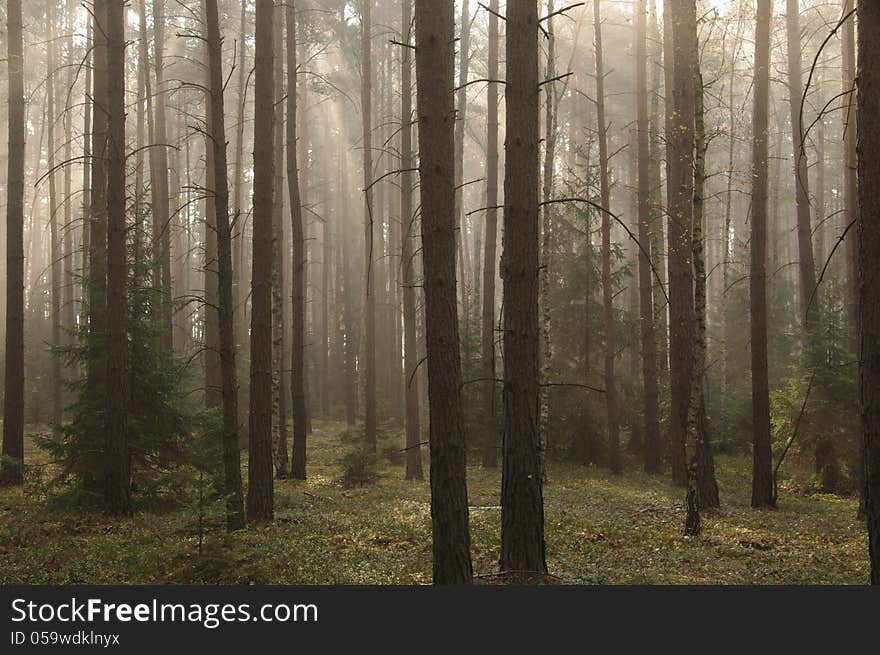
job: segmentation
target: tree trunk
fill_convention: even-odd
[[[758,0],[756,26],[753,125],[750,295],[753,435],[753,456],[752,507],[775,507],[775,498],[771,469],[771,453],[767,337],[766,267],[767,263],[768,121],[770,63],[770,24],[772,17],[771,0]]]
[[[47,5],[48,40],[47,73],[46,79],[47,91],[47,159],[49,195],[51,303],[52,323],[52,348],[61,347],[61,247],[58,223],[58,210],[56,177],[55,138],[56,109],[55,104],[56,81],[55,74],[56,67],[55,54],[55,19],[54,4],[51,0]],[[62,388],[61,357],[58,353],[51,355],[50,381],[53,431],[57,433],[60,428],[62,417]]]
[[[659,399],[656,363],[657,359],[654,329],[654,309],[652,263],[648,255],[651,244],[652,221],[651,196],[651,166],[649,132],[647,67],[648,61],[646,19],[646,0],[639,0],[637,8],[637,37],[636,49],[637,71],[638,181],[638,238],[643,245],[638,258],[640,331],[642,352],[642,365],[644,416],[644,471],[649,474],[657,474],[660,468]]]
[[[786,16],[788,60],[788,80],[791,124],[795,169],[799,286],[802,318],[805,331],[805,348],[810,352],[814,347],[810,339],[815,336],[816,325],[818,318],[818,303],[812,296],[816,286],[816,276],[812,246],[811,229],[811,214],[808,166],[806,147],[801,118],[803,89],[801,55],[799,0],[787,0]],[[813,361],[815,354],[808,352],[808,361]]]
[[[285,271],[287,259],[283,221],[284,207],[284,156],[285,144],[284,121],[284,25],[286,21],[284,7],[276,4],[274,18],[274,37],[275,115],[273,140],[274,174],[273,223],[272,318],[273,332],[273,403],[276,413],[274,421],[275,470],[277,479],[285,479],[288,474],[287,404],[289,396],[287,368],[286,299]]]
[[[404,341],[405,426],[406,468],[405,476],[406,480],[422,480],[423,472],[420,444],[421,438],[418,380],[416,373],[418,362],[416,334],[416,303],[413,243],[415,236],[415,217],[413,203],[413,191],[414,177],[409,169],[413,168],[412,137],[413,114],[412,99],[412,51],[410,47],[401,47],[401,131],[400,135],[401,169],[401,220],[404,227],[401,240]],[[412,42],[412,0],[402,0],[402,16],[401,33],[407,46]]]
[[[473,576],[471,559],[466,471],[466,448],[464,428],[455,275],[455,189],[453,76],[454,60],[454,20],[452,3],[439,3],[434,0],[416,0],[415,7],[419,165],[421,187],[426,339],[430,422],[430,470],[433,547],[433,579],[435,584],[471,584]]]
[[[232,223],[233,245],[233,291],[234,295],[236,350],[240,353],[246,353],[248,328],[247,323],[247,282],[245,266],[245,236],[248,212],[245,199],[244,160],[245,133],[244,129],[247,101],[248,72],[245,63],[247,24],[246,2],[241,2],[239,41],[236,46],[238,74],[235,130],[236,134],[233,179],[234,189],[235,215]],[[245,411],[246,387],[242,380],[238,386],[239,430],[240,445],[247,442],[247,422],[244,416]]]
[[[697,492],[697,505],[699,509],[716,508],[720,505],[712,451],[708,433],[708,420],[706,407],[707,331],[706,323],[707,307],[707,271],[704,236],[704,205],[706,174],[706,154],[708,147],[704,116],[704,101],[703,78],[700,68],[698,35],[695,21],[690,27],[692,31],[692,64],[694,72],[695,104],[695,151],[692,244],[693,255],[694,283],[694,355],[688,429],[695,437],[695,480]]]
[[[244,194],[244,150],[245,134],[244,130],[248,73],[245,63],[247,19],[247,3],[241,2],[239,40],[236,45],[237,55],[236,66],[238,70],[235,134],[235,157],[233,163],[233,174],[235,213],[233,225],[233,284],[235,308],[239,314],[236,327],[237,347],[243,349],[242,335],[247,333],[247,328],[243,321],[245,298],[245,282],[243,272],[244,228],[247,212]]]
[[[222,59],[222,45],[217,4],[217,0],[205,0],[210,91],[211,121],[210,125],[214,167],[215,223],[217,227],[217,260],[219,303],[216,309],[219,319],[219,354],[221,362],[223,428],[222,439],[224,470],[224,494],[226,498],[226,522],[228,531],[244,528],[244,511],[238,440],[237,380],[233,315],[234,311],[232,285],[232,240],[229,213],[229,194],[227,176],[226,143],[224,112]]]
[[[248,490],[247,497],[247,516],[249,521],[258,522],[272,521],[273,517],[272,425],[272,229],[274,182],[274,159],[266,154],[273,152],[274,94],[273,63],[274,54],[273,17],[274,6],[272,0],[256,0],[255,109],[254,148],[253,239],[250,389]]]
[[[463,199],[464,193],[464,146],[467,108],[467,83],[469,75],[470,53],[470,23],[469,0],[461,0],[460,31],[458,46],[459,56],[458,81],[456,107],[455,140],[455,214],[458,228],[456,233],[458,262],[458,287],[464,332],[464,358],[465,370],[470,370],[470,308],[468,270],[466,259],[467,247],[466,241],[467,233]],[[467,406],[467,397],[462,400]]]
[[[156,165],[157,205],[155,216],[160,231],[154,234],[154,257],[158,257],[161,265],[161,303],[160,344],[164,352],[171,352],[173,345],[172,329],[173,309],[171,270],[171,226],[170,215],[168,151],[169,146],[166,128],[166,89],[164,63],[164,6],[165,0],[154,0],[153,7],[154,41],[156,77],[155,127],[156,133]]]
[[[843,113],[844,145],[844,227],[856,223],[859,219],[858,185],[857,130],[856,110],[857,90],[855,84],[856,65],[855,56],[855,18],[850,18],[843,27],[842,46],[843,63],[842,68],[842,91],[845,95],[845,109]],[[856,329],[858,310],[858,275],[859,231],[854,224],[846,235],[847,306],[854,351],[856,347],[857,333]],[[845,14],[853,10],[853,0],[844,0],[843,10]]]
[[[855,81],[856,66],[855,57],[855,18],[851,17],[842,28],[842,92],[844,96],[845,108],[843,115],[844,179],[843,226],[850,226],[845,238],[847,297],[846,304],[851,352],[858,353],[858,340],[857,327],[859,290],[858,285],[859,230],[858,225],[859,218],[857,136],[857,122],[856,118],[857,92]],[[864,476],[864,452],[862,458],[860,469],[860,498],[858,516],[864,519],[866,508]],[[853,10],[853,0],[844,0],[843,11],[845,15]]]
[[[880,41],[876,38],[880,25],[880,5],[862,0],[858,5],[858,182],[861,219],[859,246],[859,288],[858,317],[860,396],[866,470],[866,504],[872,584],[880,585],[880,274],[878,270],[880,255],[880,160],[875,155],[880,147]]]
[[[205,350],[204,357],[206,406],[210,409],[220,408],[222,401],[222,368],[220,354],[220,316],[217,310],[219,306],[218,253],[218,233],[216,199],[216,163],[214,159],[213,133],[205,133],[204,253],[204,341]],[[205,105],[206,125],[213,126],[214,105],[209,100]],[[158,161],[154,183],[160,188],[167,173],[157,167],[162,163]],[[154,242],[160,250],[153,251],[160,255],[162,242],[159,234],[154,234]],[[206,65],[206,86],[210,89],[210,70]],[[207,63],[211,58],[205,41],[204,57]],[[205,0],[201,0],[202,12],[206,11]],[[161,224],[154,224],[154,228],[164,231]],[[162,201],[159,196],[154,195],[161,207]],[[161,210],[154,212],[154,216],[161,216]],[[164,321],[164,307],[161,314]],[[160,257],[157,262],[163,262]]]
[[[556,77],[556,39],[553,27],[554,0],[548,0],[547,7],[548,17],[545,29],[547,36],[547,56],[545,98],[545,120],[544,157],[542,175],[542,201],[541,244],[539,275],[539,301],[541,349],[539,354],[540,380],[542,384],[549,382],[552,365],[551,317],[550,310],[550,274],[552,243],[552,205],[554,170],[557,134],[556,124],[558,108],[555,102],[555,82],[550,81]],[[542,458],[546,458],[546,452],[550,446],[550,422],[551,418],[548,387],[542,385],[540,392],[539,434]],[[546,468],[541,469],[546,481]]]
[[[0,485],[20,485],[23,479],[24,439],[24,226],[24,171],[25,137],[22,32],[22,13],[21,0],[10,0],[7,4],[8,92],[8,128],[9,142],[7,166],[6,248],[6,319],[2,461],[0,465]]]
[[[105,458],[104,490],[106,509],[111,515],[125,515],[131,513],[130,466],[127,437],[127,317],[126,212],[125,91],[125,23],[122,2],[107,2],[107,103],[108,127],[107,241],[106,379]]]
[[[691,234],[693,215],[694,91],[688,23],[695,20],[693,0],[668,0],[669,12],[665,21],[671,23],[671,57],[665,64],[672,67],[672,84],[667,91],[667,111],[671,124],[667,124],[667,146],[669,207],[667,232],[670,342],[670,384],[671,398],[670,421],[670,439],[672,447],[673,483],[687,486],[686,449],[687,424],[693,356],[693,284]]]
[[[295,7],[293,1],[289,0],[286,10],[287,44],[287,139],[287,177],[291,222],[291,239],[293,247],[291,287],[292,297],[291,389],[293,424],[293,445],[291,475],[294,479],[306,480],[306,398],[304,384],[305,312],[305,294],[304,269],[306,260],[302,210],[299,186],[296,143],[297,139],[296,128],[297,107],[295,90],[296,86],[297,60],[295,42]]]
[[[696,37],[696,9],[694,0],[673,0],[670,18],[672,22],[673,76],[672,95],[673,129],[668,155],[671,160],[669,184],[672,195],[670,206],[668,235],[670,316],[671,334],[670,350],[672,411],[670,420],[672,444],[684,444],[687,464],[686,473],[686,509],[685,534],[698,535],[701,531],[697,487],[697,460],[696,434],[689,422],[694,370],[695,338],[693,249],[692,231],[695,218],[694,160],[696,102],[694,54],[697,50]]]
[[[609,467],[613,473],[619,474],[622,470],[616,386],[614,376],[614,363],[616,347],[612,297],[610,222],[610,188],[608,168],[607,127],[605,116],[604,91],[604,76],[601,23],[599,0],[593,0],[594,14],[596,83],[597,129],[599,145],[600,201],[603,210],[601,222],[602,256],[601,268],[603,299],[603,329],[605,341],[604,370],[606,409],[608,428]]]
[[[517,309],[505,311],[503,318],[504,394],[504,437],[503,441],[501,571],[546,572],[542,478],[538,423],[539,406],[538,255],[538,153],[539,131],[538,18],[536,2],[524,1],[508,4],[506,26],[506,121],[503,253],[500,267],[506,307]]]
[[[375,319],[376,271],[374,265],[374,228],[372,180],[373,172],[372,131],[372,56],[371,40],[372,24],[371,18],[372,0],[361,0],[362,9],[361,46],[362,85],[361,89],[364,204],[364,271],[365,293],[364,321],[365,325],[365,439],[368,447],[375,450],[377,441],[376,346]]]
[[[74,297],[76,282],[74,274],[74,239],[76,232],[73,219],[73,189],[72,182],[73,164],[64,165],[63,191],[64,221],[64,230],[62,248],[63,269],[62,274],[62,297],[61,318],[62,326],[61,343],[68,348],[73,342],[76,326],[76,315]],[[67,70],[63,121],[64,137],[64,162],[71,162],[73,155],[73,128],[72,124],[73,114],[70,104],[71,95],[74,84],[74,67],[68,65]],[[76,5],[72,2],[67,4],[65,17],[66,49],[68,60],[73,57],[73,36]],[[64,362],[64,376],[71,380],[76,378],[76,369],[67,362]]]
[[[107,101],[107,0],[99,0],[94,7],[93,51],[92,55],[93,85],[92,101],[93,113],[90,206],[88,231],[89,237],[88,260],[88,301],[89,325],[86,392],[89,403],[96,407],[104,403],[105,373],[105,322],[107,282],[106,278],[107,236],[107,201],[106,197],[108,164],[107,135],[108,115],[105,109]]]
[[[88,53],[84,60],[85,69],[83,108],[83,151],[82,182],[82,244],[80,256],[80,325],[87,321],[87,298],[88,262],[90,249],[89,232],[91,209],[90,201],[91,197],[91,158],[93,138],[92,133],[92,70],[93,66],[92,29],[93,19],[89,18],[86,22],[86,35],[85,46]]]
[[[484,434],[482,463],[485,468],[496,468],[499,442],[495,414],[496,395],[495,390],[496,365],[495,360],[495,300],[498,198],[498,142],[499,134],[498,103],[499,49],[498,0],[490,0],[488,57],[487,120],[486,206],[483,284],[482,299],[482,375],[485,379],[483,383],[483,430]]]

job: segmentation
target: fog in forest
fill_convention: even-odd
[[[220,583],[703,582],[865,582],[871,568],[864,548],[865,516],[880,528],[880,507],[866,482],[867,431],[860,408],[859,325],[859,298],[859,199],[856,116],[857,24],[853,0],[521,0],[285,0],[9,0],[0,7],[1,124],[10,134],[0,145],[1,244],[4,422],[0,538],[23,543],[47,516],[60,525],[85,515],[95,533],[75,548],[95,553],[93,566],[56,575],[42,563],[59,544],[51,534],[34,537],[32,556],[7,555],[5,582],[187,581]],[[131,524],[135,535],[164,512],[172,526],[145,549],[142,563],[114,564],[98,525]],[[684,573],[668,557],[678,547],[700,550]],[[644,548],[663,553],[641,574],[631,570]],[[765,558],[747,568],[730,550]],[[811,549],[822,539],[833,544],[814,560]]]

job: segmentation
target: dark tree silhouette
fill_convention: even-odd
[[[249,521],[259,522],[272,521],[274,514],[274,502],[272,448],[272,266],[274,170],[273,147],[274,107],[274,86],[273,67],[274,53],[273,16],[274,8],[272,0],[256,0],[255,109],[254,148],[253,239],[250,393],[248,490],[247,495],[247,517]]]
[[[504,427],[502,481],[502,538],[500,564],[502,571],[546,572],[542,477],[538,422],[539,407],[538,258],[538,152],[539,130],[538,27],[537,1],[524,0],[508,4],[506,20],[506,127],[504,195],[504,224],[501,272],[506,308],[503,320],[504,393]]]
[[[859,288],[858,317],[860,394],[866,468],[866,504],[872,584],[880,586],[880,159],[875,155],[880,149],[880,41],[877,36],[880,25],[880,4],[866,0],[858,0],[858,178],[861,221],[859,240]]]
[[[24,438],[24,222],[24,159],[25,137],[21,0],[11,0],[7,3],[8,91],[8,129],[9,145],[7,165],[6,234],[7,241],[5,362],[2,454],[4,458],[0,465],[0,485],[21,485],[23,476]]]
[[[433,546],[433,577],[435,584],[470,584],[472,580],[466,470],[466,447],[464,430],[455,271],[454,138],[455,111],[453,102],[454,20],[452,3],[439,3],[434,0],[416,0],[415,11],[419,169],[421,187],[426,341],[428,375],[431,503]]]
[[[767,142],[770,68],[770,23],[772,16],[771,0],[759,0],[756,18],[753,125],[750,298],[751,328],[753,442],[753,478],[751,503],[753,507],[775,506],[771,468],[771,451],[767,341],[767,306],[766,293],[768,162],[768,149]]]
[[[293,247],[291,287],[292,305],[291,382],[291,392],[293,423],[293,446],[291,472],[292,478],[304,480],[306,476],[306,397],[304,383],[305,311],[305,289],[304,270],[306,259],[302,211],[300,196],[296,146],[297,138],[296,131],[297,109],[295,89],[296,85],[297,63],[295,42],[296,26],[296,5],[290,0],[286,8],[287,46],[287,132],[286,136],[287,156],[287,176],[291,221],[291,239]]]
[[[125,94],[125,23],[122,2],[107,2],[107,101],[108,131],[107,162],[108,167],[107,188],[107,299],[106,324],[106,391],[104,496],[107,512],[116,515],[130,514],[131,508],[130,456],[128,449],[127,400],[128,378],[126,322],[127,318],[126,209]]]
[[[221,390],[223,421],[222,437],[227,529],[231,531],[244,527],[244,510],[238,439],[238,406],[233,307],[232,268],[232,242],[230,221],[224,112],[222,57],[222,44],[217,4],[217,0],[205,0],[211,112],[210,139],[213,149],[215,222],[217,229],[217,273],[219,302],[216,309],[219,316],[219,353],[221,369]]]

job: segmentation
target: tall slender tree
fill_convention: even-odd
[[[423,471],[420,445],[419,387],[416,369],[418,362],[416,332],[416,303],[413,242],[415,235],[415,217],[413,203],[413,192],[414,178],[411,170],[413,166],[412,139],[413,129],[412,82],[412,54],[410,46],[412,38],[412,0],[402,0],[401,31],[405,45],[401,54],[401,124],[400,141],[401,163],[401,219],[403,227],[401,242],[401,255],[404,338],[405,429],[406,437],[405,446],[407,450],[405,478],[409,480],[419,480],[423,478]]]
[[[648,59],[646,17],[646,0],[639,0],[637,7],[636,23],[636,83],[638,146],[638,234],[640,243],[649,245],[640,249],[638,261],[640,319],[644,416],[644,468],[646,473],[655,474],[659,472],[660,464],[659,397],[657,375],[657,356],[654,329],[654,309],[652,263],[647,250],[652,245],[651,232],[656,229],[652,224],[651,189],[650,128],[648,110],[648,81],[647,77]]]
[[[302,209],[300,197],[296,144],[297,140],[296,125],[297,116],[296,89],[297,62],[295,38],[296,30],[296,6],[293,0],[289,0],[286,10],[287,48],[287,81],[288,91],[286,104],[287,116],[287,179],[291,221],[291,239],[293,247],[291,287],[292,303],[291,384],[291,393],[293,421],[293,445],[291,475],[296,479],[306,479],[306,397],[304,384],[305,312],[305,288],[304,271],[306,259]]]
[[[104,402],[105,373],[105,321],[107,282],[106,276],[107,226],[108,115],[107,108],[107,0],[96,0],[93,10],[93,50],[92,55],[93,87],[91,104],[94,111],[92,125],[90,211],[88,215],[88,319],[89,323],[86,380],[86,393],[89,403],[97,408]]]
[[[107,2],[107,116],[108,122],[107,235],[106,380],[104,498],[107,511],[115,515],[130,514],[131,508],[130,454],[128,448],[127,391],[128,387],[127,338],[126,332],[127,310],[126,217],[125,90],[125,30],[124,9],[121,2]]]
[[[470,584],[473,578],[471,558],[466,473],[466,449],[463,414],[455,269],[456,254],[455,249],[454,134],[455,116],[453,88],[454,48],[454,19],[452,3],[439,3],[434,0],[415,0],[415,13],[419,163],[422,207],[422,245],[424,268],[425,317],[428,374],[431,506],[433,546],[433,579],[435,584]]]
[[[285,244],[286,238],[284,224],[285,131],[284,46],[285,6],[276,3],[274,21],[274,46],[275,116],[273,140],[274,176],[273,221],[272,317],[273,335],[273,401],[275,416],[273,422],[274,462],[277,479],[285,479],[288,475],[289,462],[287,425],[289,392],[288,385],[287,319],[286,276],[285,271],[289,256]]]
[[[274,502],[272,448],[272,216],[274,188],[274,159],[266,154],[273,152],[274,100],[273,60],[274,56],[273,13],[273,0],[256,0],[255,116],[260,117],[255,123],[254,136],[253,254],[252,265],[252,290],[249,440],[249,458],[247,504],[248,521],[259,522],[272,521],[274,514]]]
[[[506,20],[506,123],[503,250],[500,268],[506,307],[517,309],[504,311],[503,328],[504,387],[504,427],[502,481],[502,534],[500,566],[503,571],[546,572],[542,471],[538,427],[539,408],[538,255],[538,151],[539,133],[538,18],[537,1],[525,0],[508,4]]]
[[[56,49],[54,0],[49,0],[46,11],[48,39],[47,74],[46,78],[47,88],[47,156],[49,196],[51,303],[52,323],[52,346],[58,349],[61,345],[62,318],[61,313],[61,272],[62,265],[60,232],[58,222],[59,203],[57,197],[56,154],[57,146],[55,137],[56,111]],[[51,366],[51,387],[52,421],[55,430],[59,429],[62,417],[62,381],[61,360],[60,356],[53,356]]]
[[[498,199],[498,142],[499,124],[498,113],[499,95],[498,91],[499,59],[499,0],[491,0],[489,14],[488,73],[489,81],[487,89],[487,139],[485,240],[482,301],[482,374],[485,379],[483,383],[483,432],[484,436],[482,464],[485,468],[497,467],[498,438],[495,414],[495,379],[496,375],[495,354],[495,300]]]
[[[704,214],[706,179],[706,162],[708,146],[705,122],[704,84],[700,64],[700,52],[696,21],[690,24],[691,65],[694,76],[695,105],[694,120],[695,147],[692,240],[694,286],[694,348],[688,428],[694,439],[694,449],[690,456],[695,459],[695,481],[699,509],[719,507],[718,485],[715,477],[714,460],[708,433],[708,422],[706,405],[707,331],[707,269],[704,233]]]
[[[880,396],[880,293],[880,273],[877,266],[880,260],[880,160],[875,155],[880,147],[880,42],[876,37],[880,26],[880,4],[863,0],[859,0],[858,5],[858,168],[859,202],[861,213],[859,248],[859,292],[858,315],[860,399],[866,470],[866,504],[872,584],[880,586]]]
[[[361,0],[361,89],[364,208],[364,270],[365,292],[364,316],[365,334],[365,378],[364,383],[365,403],[365,435],[367,446],[375,449],[377,441],[376,338],[376,282],[377,272],[374,266],[374,214],[372,180],[373,173],[372,130],[372,0]]]
[[[603,330],[605,341],[604,370],[606,409],[609,437],[609,465],[612,472],[617,474],[622,471],[616,386],[614,368],[616,345],[612,298],[613,297],[611,266],[610,193],[608,144],[605,111],[604,71],[600,4],[599,0],[593,0],[595,44],[597,129],[599,150],[600,201],[602,209],[601,227],[602,253],[601,268],[603,307]]]
[[[157,276],[161,281],[161,297],[159,317],[160,343],[164,352],[171,352],[173,344],[172,328],[173,318],[173,308],[171,266],[171,233],[168,152],[169,145],[166,125],[167,83],[165,79],[164,49],[165,45],[165,0],[153,0],[154,48],[154,59],[156,74],[155,120],[156,156],[154,183],[157,187],[155,199],[157,205],[154,215],[154,253],[158,253],[157,271],[161,266],[161,274]]]
[[[232,274],[232,239],[229,212],[229,193],[227,175],[226,142],[224,111],[222,58],[222,45],[217,0],[205,0],[211,112],[210,141],[213,149],[214,185],[218,256],[217,271],[219,301],[217,307],[208,309],[219,313],[219,351],[221,370],[223,427],[222,438],[224,473],[224,493],[226,497],[226,524],[229,531],[244,528],[244,507],[238,443],[238,407]]]
[[[694,0],[670,0],[665,20],[671,23],[671,45],[672,59],[665,64],[672,67],[672,86],[667,91],[667,114],[671,119],[671,129],[667,136],[668,184],[669,198],[667,240],[669,289],[671,402],[670,417],[670,438],[673,450],[673,480],[679,484],[688,484],[689,477],[685,468],[684,479],[679,479],[675,463],[677,457],[684,460],[687,431],[687,421],[693,360],[693,331],[694,315],[691,229],[693,218],[694,112],[694,78],[692,70],[689,23],[695,20]]]
[[[21,485],[23,478],[24,441],[24,197],[25,122],[24,111],[22,24],[22,0],[10,0],[7,4],[8,92],[8,130],[9,144],[7,164],[6,237],[6,317],[2,461],[0,465],[0,485]]]
[[[844,208],[843,219],[845,227],[854,224],[847,233],[845,243],[847,266],[847,303],[848,315],[853,344],[853,352],[857,350],[856,335],[858,290],[858,239],[859,231],[855,225],[859,221],[858,177],[856,97],[855,18],[851,17],[843,26],[841,47],[842,53],[842,92],[844,96],[843,128],[844,162]],[[853,12],[854,0],[843,0],[843,15]]]
[[[789,103],[792,134],[796,196],[799,290],[802,318],[809,347],[809,338],[814,334],[818,317],[818,304],[810,301],[816,285],[816,276],[812,244],[811,209],[806,141],[802,125],[803,99],[802,58],[799,0],[787,0],[786,9]]]
[[[753,507],[766,507],[775,505],[771,467],[771,454],[767,335],[767,302],[766,298],[768,161],[768,121],[770,62],[770,25],[772,17],[772,0],[758,0],[756,19],[755,62],[753,92],[752,183],[751,196],[750,299],[753,438],[753,471],[751,503]]]

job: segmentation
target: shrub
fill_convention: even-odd
[[[376,483],[379,478],[377,454],[367,447],[359,447],[348,452],[341,458],[342,474],[340,481],[343,487],[348,488],[368,486]]]

